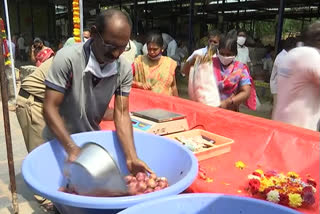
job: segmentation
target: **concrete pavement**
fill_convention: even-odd
[[[11,131],[14,157],[16,180],[17,190],[19,206],[19,214],[45,214],[45,212],[40,208],[39,203],[34,200],[32,191],[27,187],[22,177],[21,168],[23,160],[27,154],[21,130],[18,122],[16,116],[15,112],[10,112],[10,119]],[[3,118],[2,103],[0,99],[0,164],[0,214],[8,214],[13,213],[12,208],[10,187],[8,166],[5,139]]]

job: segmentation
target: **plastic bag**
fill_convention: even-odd
[[[217,83],[213,70],[213,66],[212,61],[210,61],[205,63],[201,63],[200,60],[196,60],[195,65],[190,70],[188,88],[189,98],[194,101],[198,102],[211,106],[216,107],[220,106],[220,96],[218,88]]]

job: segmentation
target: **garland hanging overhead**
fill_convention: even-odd
[[[1,37],[3,40],[3,44],[4,48],[3,46],[4,51],[5,65],[11,65],[10,56],[10,54],[8,46],[8,41],[6,37],[6,34],[4,22],[2,18],[0,18],[0,25]]]
[[[80,15],[79,0],[73,0],[72,4],[73,12],[73,34],[75,42],[81,42],[80,33]]]

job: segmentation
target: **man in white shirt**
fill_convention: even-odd
[[[301,47],[295,48],[289,52],[285,59],[284,65],[278,72],[278,99],[273,116],[273,119],[287,123],[316,131],[319,131],[320,121],[320,40],[320,22],[316,22],[308,27],[308,28],[304,35],[304,41],[305,47]]]
[[[237,42],[238,46],[238,53],[235,60],[240,62],[249,66],[251,62],[249,55],[249,51],[248,47],[245,46],[245,44],[247,36],[245,32],[243,31],[239,31],[238,34]]]
[[[221,34],[219,31],[215,30],[214,31],[210,31],[208,34],[208,45],[205,47],[194,51],[192,54],[187,60],[182,69],[182,72],[187,75],[189,74],[190,70],[190,69],[194,64],[198,56],[204,56],[206,55],[208,51],[208,47],[211,47],[215,49],[216,51],[218,47],[221,35]]]
[[[275,108],[277,101],[277,86],[278,72],[281,66],[283,65],[285,57],[290,50],[294,48],[296,43],[296,39],[292,37],[290,37],[286,39],[284,43],[284,48],[277,56],[274,62],[270,79],[270,89],[273,96],[273,105]]]
[[[26,59],[26,53],[25,40],[23,36],[23,34],[21,34],[17,41],[19,50],[19,53],[21,60],[25,61]]]

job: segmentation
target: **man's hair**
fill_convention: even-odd
[[[108,26],[107,27],[108,21],[108,20],[114,17],[114,16],[118,16],[120,18],[124,18],[122,19],[126,20],[130,27],[131,30],[132,26],[132,22],[131,19],[127,13],[117,9],[108,9],[106,10],[101,12],[96,18],[96,22],[95,24],[97,29],[99,33],[103,33]]]
[[[209,31],[207,36],[209,37],[207,38],[214,37],[218,36],[220,39],[221,35],[221,32],[217,30],[211,30],[213,31]]]
[[[219,43],[219,50],[222,49],[227,49],[229,50],[236,55],[238,54],[237,47],[237,32],[236,30],[232,30],[228,32],[227,35],[222,36]]]
[[[314,47],[316,46],[318,47],[320,43],[320,21],[316,21],[316,22],[308,26],[308,28],[304,31],[302,35],[303,41],[306,46],[310,46]]]

